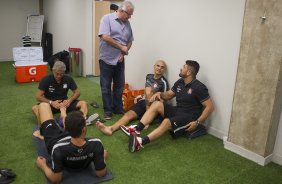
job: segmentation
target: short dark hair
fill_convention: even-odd
[[[78,138],[81,134],[82,133],[82,129],[86,126],[86,122],[82,112],[80,111],[74,111],[69,113],[68,113],[65,120],[65,129],[69,132],[70,136],[74,138]]]
[[[196,77],[197,74],[200,68],[200,66],[198,62],[193,60],[188,60],[185,62],[187,63],[185,64],[189,66],[194,77]]]

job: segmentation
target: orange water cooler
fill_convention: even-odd
[[[20,83],[35,82],[39,82],[46,74],[47,76],[47,63],[43,61],[43,56],[42,47],[16,47],[14,48],[13,49],[13,57],[15,62],[13,65],[15,69],[15,78],[16,82]]]

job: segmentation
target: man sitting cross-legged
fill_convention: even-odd
[[[145,99],[143,99],[136,103],[129,111],[125,113],[121,119],[120,119],[114,124],[110,126],[106,126],[102,123],[98,121],[95,126],[102,132],[106,135],[112,135],[114,131],[118,130],[121,126],[121,128],[126,134],[128,128],[133,128],[131,127],[127,127],[123,126],[126,125],[133,120],[137,119],[138,118],[140,119],[151,104],[149,100],[154,93],[159,92],[163,92],[168,90],[169,86],[167,81],[163,75],[166,69],[166,63],[162,60],[158,60],[155,62],[154,69],[154,74],[149,74],[146,76],[145,91]]]
[[[179,75],[181,78],[177,81],[175,83],[171,90],[164,92],[159,92],[152,96],[150,100],[155,102],[151,106],[146,112],[136,127],[132,129],[128,132],[130,134],[129,139],[128,147],[130,152],[134,152],[140,150],[140,148],[163,135],[166,131],[171,130],[173,137],[177,137],[185,135],[186,131],[191,131],[195,130],[198,125],[206,120],[212,111],[213,109],[213,104],[211,99],[209,95],[207,87],[202,83],[195,78],[200,68],[199,64],[195,61],[187,60],[181,69]],[[144,128],[144,127],[152,122],[157,115],[161,115],[164,119],[158,127],[149,134],[143,138],[139,137],[140,133]],[[176,96],[176,106],[174,107],[168,104],[164,103],[160,101],[154,101],[160,99],[167,100],[171,99]]]
[[[65,119],[64,126],[65,124],[65,130],[58,126],[53,118],[53,115],[49,104],[43,102],[39,104],[38,108],[40,116],[40,131],[42,136],[44,137],[45,144],[49,154],[50,154],[52,163],[51,165],[47,163],[45,158],[41,156],[37,156],[37,165],[44,173],[49,180],[53,183],[58,183],[62,180],[63,170],[68,168],[74,170],[80,170],[88,167],[91,162],[93,162],[95,166],[95,172],[96,176],[101,177],[106,175],[106,169],[105,158],[107,157],[107,153],[99,139],[94,139],[86,138],[87,127],[86,126],[86,122],[82,112],[80,111],[75,111],[68,113]],[[61,116],[65,118],[66,112],[65,108],[61,108]],[[34,133],[35,136],[40,135],[38,131]]]
[[[76,110],[80,110],[83,114],[86,120],[87,118],[88,110],[87,101],[79,100],[80,92],[78,87],[74,79],[70,76],[65,74],[66,68],[65,64],[61,61],[56,61],[52,69],[52,74],[46,76],[40,81],[36,95],[36,100],[40,103],[45,102],[49,104],[53,113],[59,113],[61,107],[65,107],[68,112]],[[38,110],[38,103],[31,108],[33,112],[37,118],[38,122],[40,121]],[[69,98],[68,96],[68,91],[70,90],[73,92]],[[91,123],[91,118],[86,122]]]

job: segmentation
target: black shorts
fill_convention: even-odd
[[[47,148],[49,154],[51,154],[53,147],[57,142],[64,138],[69,136],[69,133],[65,131],[56,123],[54,119],[51,119],[44,122],[43,123],[40,128],[40,132],[41,134],[44,138],[45,144]]]
[[[146,111],[146,103],[144,99],[137,102],[137,103],[132,106],[130,110],[134,111],[137,115],[138,119],[141,119],[144,114]]]
[[[177,107],[172,106],[168,104],[164,103],[164,118],[168,118],[170,121],[172,128],[171,133],[174,138],[178,137],[183,136],[188,132],[185,131],[186,127],[185,126],[192,121],[196,120],[190,116],[192,115],[189,114],[189,113],[181,111],[182,110],[177,109]]]
[[[74,102],[73,100],[67,109],[66,108],[67,113],[73,111],[77,110],[77,106],[76,108],[78,102],[80,101],[78,100],[74,100]],[[57,109],[51,106],[51,109],[53,114],[60,113],[60,109]]]

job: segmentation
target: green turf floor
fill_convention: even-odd
[[[264,167],[224,149],[222,140],[208,135],[192,140],[181,138],[173,140],[167,133],[158,140],[147,145],[141,151],[134,153],[129,153],[127,146],[128,138],[120,131],[116,132],[113,136],[109,137],[104,135],[98,131],[93,125],[88,128],[88,136],[93,136],[101,139],[105,147],[109,152],[109,158],[107,162],[107,166],[113,173],[114,179],[107,182],[120,184],[135,183],[143,183],[192,184],[204,183],[225,184],[229,183],[240,184],[275,184],[282,183],[282,166],[272,163]],[[0,62],[0,168],[6,167],[14,170],[17,175],[17,180],[13,183],[24,184],[45,184],[43,173],[36,167],[35,162],[36,156],[31,134],[32,128],[36,121],[31,111],[32,105],[36,103],[34,95],[37,90],[38,83],[28,83],[20,84],[15,82],[14,77],[14,70],[12,66],[12,62]],[[95,109],[89,106],[89,113],[97,112],[102,115],[100,89],[96,79],[90,78],[77,77],[75,79],[81,91],[81,98],[90,103],[93,99],[100,104],[100,109]],[[141,133],[145,135],[158,125],[156,123]],[[112,124],[121,116],[114,116],[112,120],[105,123]]]

